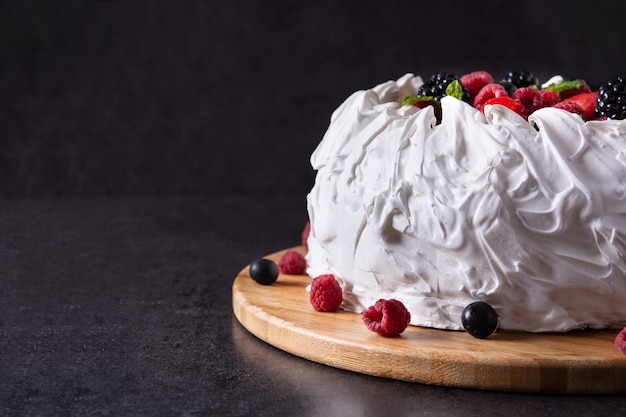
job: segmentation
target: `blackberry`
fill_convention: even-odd
[[[611,80],[599,87],[596,102],[596,116],[622,120],[626,118],[626,74],[617,77]]]
[[[442,99],[446,94],[446,88],[455,80],[460,82],[459,78],[452,74],[445,72],[441,72],[431,76],[428,81],[419,88],[417,95],[419,97],[431,96],[438,101]],[[463,101],[469,102],[470,98],[469,92],[466,87],[462,86],[463,93],[462,97]]]
[[[521,70],[519,71],[509,71],[503,81],[508,82],[512,84],[517,88],[526,87],[533,85],[539,86],[539,81],[532,72]]]

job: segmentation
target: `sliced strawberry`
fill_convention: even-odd
[[[484,113],[484,107],[488,105],[494,105],[498,104],[506,107],[520,115],[524,117],[523,112],[524,108],[519,102],[512,98],[507,96],[500,96],[502,97],[497,97],[487,100],[484,105],[481,109]]]
[[[568,102],[573,102],[579,105],[582,109],[582,117],[586,120],[590,120],[595,118],[596,100],[598,93],[596,90],[595,92],[585,93],[576,95],[568,98],[563,101]]]

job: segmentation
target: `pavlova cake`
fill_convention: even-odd
[[[310,223],[307,258],[309,275],[334,274],[343,290],[342,308],[360,313],[380,299],[399,299],[409,310],[411,324],[444,329],[462,329],[460,317],[465,307],[480,300],[496,310],[501,329],[535,332],[559,332],[582,328],[620,328],[626,326],[626,120],[626,85],[619,77],[594,91],[583,81],[555,77],[542,84],[529,72],[513,72],[497,82],[488,72],[479,71],[459,78],[443,73],[426,80],[411,74],[353,94],[333,113],[329,128],[310,160],[318,175],[307,200]]]

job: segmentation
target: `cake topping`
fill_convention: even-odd
[[[606,83],[599,88],[599,93],[597,97],[597,112],[598,116],[605,117],[612,119],[618,119],[622,120],[626,118],[626,75],[622,75]]]
[[[318,276],[312,280],[310,291],[310,302],[315,310],[323,312],[333,312],[338,310],[342,302],[342,289],[335,277],[331,274],[324,274],[319,276]]]
[[[592,91],[586,81],[581,79],[566,80],[559,76],[553,77],[543,85],[539,85],[539,80],[530,71],[510,71],[500,82],[495,83],[492,75],[486,71],[473,71],[459,78],[446,72],[438,73],[430,77],[428,81],[419,87],[416,96],[403,98],[403,105],[411,105],[421,108],[431,105],[435,108],[437,123],[441,123],[441,101],[443,97],[451,96],[471,104],[481,111],[488,100],[508,96],[521,105],[514,105],[508,100],[493,101],[489,104],[501,104],[514,111],[527,120],[530,115],[540,108],[554,107],[578,114],[585,120],[601,119],[605,118],[620,119],[626,118],[626,77],[617,77],[601,87],[599,91]],[[576,102],[579,106],[567,104],[556,105],[568,100]]]
[[[411,315],[402,302],[395,299],[378,299],[374,305],[369,307],[362,315],[362,319],[368,329],[385,337],[395,337],[400,335],[409,326]]]

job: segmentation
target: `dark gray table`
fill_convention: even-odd
[[[231,307],[231,284],[238,272],[254,258],[299,243],[299,234],[306,217],[302,195],[245,196],[241,195],[168,196],[4,199],[0,207],[0,415],[15,416],[42,415],[155,415],[356,416],[381,415],[512,416],[600,416],[625,415],[625,396],[558,396],[481,392],[398,382],[335,369],[289,355],[255,338],[235,320]]]

